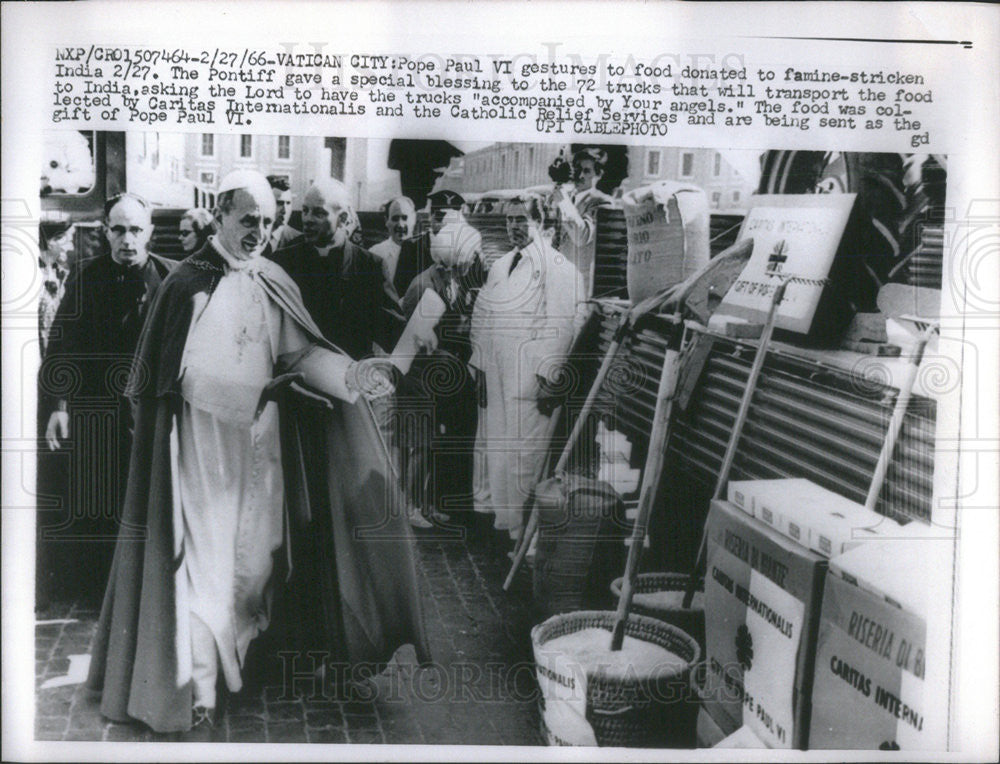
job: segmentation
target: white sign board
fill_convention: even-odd
[[[763,322],[769,309],[772,295],[782,277],[796,277],[789,284],[776,317],[776,328],[802,334],[810,333],[856,194],[822,194],[818,195],[758,195],[753,198],[752,206],[744,220],[738,239],[753,237],[753,252],[743,271],[727,293],[717,312]]]

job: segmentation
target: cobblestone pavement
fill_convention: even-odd
[[[541,745],[531,647],[530,577],[526,565],[509,593],[500,588],[508,568],[507,547],[495,537],[444,538],[434,530],[418,535],[418,563],[427,629],[435,663],[418,670],[411,647],[402,649],[384,673],[359,685],[350,699],[338,699],[321,688],[296,686],[297,693],[287,692],[280,681],[245,690],[229,699],[225,715],[210,732],[196,739],[232,742],[275,742],[518,745]],[[155,734],[143,725],[112,723],[100,716],[98,700],[82,687],[81,669],[95,628],[98,606],[86,602],[53,602],[36,614],[36,704],[35,737],[39,740],[90,741],[180,741],[192,736]]]

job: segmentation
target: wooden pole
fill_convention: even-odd
[[[773,331],[777,310],[783,298],[788,281],[780,282],[773,295],[771,303],[758,344],[757,350],[748,377],[745,390],[736,415],[713,495],[713,499],[719,499],[725,489],[756,387],[766,356]],[[690,608],[696,588],[699,575],[704,566],[707,541],[707,526],[702,534],[694,569],[688,583],[682,603],[684,609]]]
[[[554,470],[557,475],[565,471],[571,453],[583,431],[604,381],[628,333],[643,316],[654,311],[673,308],[675,320],[679,324],[686,300],[699,288],[707,289],[707,284],[714,284],[720,273],[727,273],[735,264],[746,263],[752,251],[752,238],[737,243],[718,255],[683,282],[670,286],[637,304],[623,314],[580,414],[577,419]],[[515,574],[525,556],[538,525],[538,506],[536,501],[522,533],[511,569],[503,586],[504,591],[508,590]],[[734,272],[722,291],[727,291],[729,283],[737,276]]]
[[[622,315],[595,379],[589,390],[584,405],[562,450],[554,470],[556,475],[564,472],[570,456],[581,435],[599,394],[602,385],[615,359],[630,325],[630,315],[627,310]],[[502,587],[504,591],[508,590],[513,581],[515,575],[526,555],[539,523],[539,505],[535,501],[516,550],[512,565]]]
[[[937,328],[937,323],[927,328],[919,335],[910,358],[906,376],[901,384],[885,438],[876,465],[865,503],[865,510],[874,511],[885,480],[895,447],[911,397],[914,383],[927,343]]]
[[[632,601],[639,561],[654,500],[666,455],[670,416],[679,367],[677,353],[668,349],[665,353],[656,400],[648,451],[644,467],[637,515],[633,528],[621,593],[620,593],[612,635],[611,651],[621,650],[627,620]]]

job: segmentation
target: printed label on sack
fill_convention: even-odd
[[[744,686],[747,694],[756,699],[755,707],[751,713],[744,713],[744,722],[771,748],[790,748],[794,719],[793,696],[796,674],[796,660],[804,616],[804,604],[760,574],[752,573],[747,597],[747,615],[746,626],[750,641],[753,645],[754,660],[744,671]]]
[[[589,722],[566,704],[561,702],[547,702],[542,715],[544,723],[549,735],[552,739],[550,742],[560,746],[596,746],[597,742],[595,734]]]
[[[553,734],[575,745],[597,745],[593,730],[586,719],[587,695],[587,681],[585,671],[578,661],[560,651],[548,650],[543,646],[535,650],[536,666],[540,693],[544,700],[546,725]]]
[[[681,282],[708,262],[710,256],[709,239],[709,219],[707,197],[701,189],[686,184],[671,182],[661,182],[653,186],[636,189],[621,200],[626,220],[628,240],[627,287],[630,300],[637,302],[656,294],[666,287]]]

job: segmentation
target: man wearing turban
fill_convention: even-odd
[[[478,292],[485,280],[481,236],[464,218],[460,210],[464,200],[453,192],[446,192],[451,197],[445,201],[440,195],[431,195],[431,205],[448,204],[447,208],[434,209],[429,244],[433,264],[412,281],[403,299],[403,310],[408,319],[417,311],[426,291],[432,290],[445,305],[445,310],[436,327],[430,354],[418,357],[397,394],[397,408],[402,420],[410,423],[403,433],[403,474],[410,496],[433,518],[437,509],[467,509],[472,501],[472,456],[477,420],[475,377],[468,364],[472,351],[470,340],[471,317]],[[406,408],[412,409],[417,416],[405,417]]]

